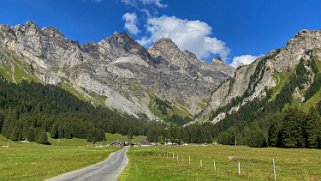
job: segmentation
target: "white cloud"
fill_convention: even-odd
[[[163,4],[161,1],[163,0],[139,0],[145,5],[151,4],[155,5],[160,8],[165,8],[169,5],[166,4]]]
[[[164,3],[163,5],[162,0],[121,0],[121,2],[122,2],[126,5],[136,7],[138,6],[138,3],[142,3],[144,5],[154,5],[160,8],[165,8],[169,5],[165,4]]]
[[[225,46],[225,42],[221,41],[214,37],[210,37],[211,32],[212,34],[212,29],[207,23],[197,20],[192,21],[184,19],[180,19],[174,16],[170,17],[166,16],[162,16],[158,18],[147,18],[147,32],[151,35],[143,38],[139,42],[144,45],[148,46],[163,37],[170,38],[175,42],[180,49],[184,50],[188,50],[196,54],[200,58],[207,58],[214,54],[218,54],[225,62],[230,50]]]
[[[126,5],[131,6],[135,6],[135,8],[137,4],[137,0],[122,0],[120,1]]]
[[[258,56],[246,55],[240,55],[242,56],[237,56],[233,58],[232,63],[230,65],[235,68],[236,68],[242,65],[246,65],[251,63],[258,58]]]
[[[136,13],[130,13],[129,12],[125,13],[122,17],[123,20],[125,20],[124,28],[129,31],[129,33],[136,35],[140,31],[137,26],[137,17]]]

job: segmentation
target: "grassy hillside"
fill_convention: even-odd
[[[174,146],[160,147],[138,148],[130,149],[128,153],[129,159],[129,164],[121,176],[120,181],[147,181],[151,180],[156,181],[168,180],[166,181],[179,180],[200,180],[204,181],[211,180],[273,180],[272,164],[272,158],[275,158],[277,175],[277,180],[283,181],[296,180],[302,181],[307,180],[321,180],[321,174],[320,169],[321,159],[315,159],[321,157],[321,151],[312,149],[291,149],[269,148],[252,148],[240,146],[235,147],[233,146],[211,145],[209,146]],[[237,161],[228,161],[228,156],[234,156],[240,161],[241,167],[241,175],[237,176]],[[216,160],[216,172],[213,167],[213,160]],[[191,158],[191,165],[189,165],[188,160],[189,155]],[[176,157],[173,159],[171,155],[174,151]],[[204,165],[200,168],[200,159]],[[168,152],[170,155],[169,159],[166,157]],[[180,159],[177,162],[177,153]]]
[[[272,96],[271,100],[274,100],[276,97],[280,92],[286,83],[288,83],[289,79],[290,76],[292,72],[280,72],[282,73],[278,73],[274,74],[274,78],[276,81],[276,85],[273,89],[273,92],[271,98]]]
[[[9,66],[0,66],[0,74],[7,80],[11,82],[13,82],[12,78],[12,74],[11,67]]]
[[[87,100],[86,96],[85,96],[75,89],[72,84],[68,81],[67,80],[63,80],[60,84],[60,87],[64,89],[66,91],[72,94],[73,95],[74,95],[81,100],[85,101]]]
[[[21,180],[22,181],[39,181],[70,171],[90,165],[106,159],[111,152],[118,150],[118,148],[110,148],[106,147],[102,148],[97,148],[84,140],[78,139],[73,139],[67,140],[63,139],[59,141],[59,143],[53,141],[51,146],[49,146],[32,143],[16,142],[9,142],[9,148],[3,147],[8,144],[7,139],[0,135],[0,168],[1,172],[0,176],[0,180],[11,181]]]
[[[1,66],[0,67],[0,74],[10,82],[19,83],[23,80],[37,82],[41,82],[41,80],[36,77],[36,76],[32,74],[30,69],[30,65],[27,64],[23,62],[21,62],[15,59],[10,59],[9,64]]]
[[[163,100],[155,96],[150,96],[151,98],[149,104],[149,109],[150,109],[152,113],[161,118],[167,122],[170,122],[178,125],[182,125],[190,121],[191,121],[188,111],[178,107],[172,104],[172,103],[165,100]]]
[[[321,87],[312,97],[305,101],[303,105],[302,106],[302,110],[306,112],[310,110],[310,108],[315,107],[316,107],[317,103],[319,103],[321,100]],[[315,61],[316,64],[318,69],[319,73],[321,73],[321,61]]]
[[[0,73],[4,78],[10,82],[16,83],[20,83],[24,80],[30,82],[34,82],[43,83],[42,81],[33,74],[33,70],[32,65],[30,65],[24,62],[18,60],[14,57],[8,55],[4,52],[0,52],[0,57],[4,58],[7,62],[2,65],[0,63]],[[82,100],[85,101],[90,101],[96,105],[105,105],[105,103],[106,97],[104,96],[97,95],[96,93],[92,92],[86,92],[82,90],[78,90],[66,79],[62,78],[63,80],[60,85],[60,87]]]
[[[319,103],[321,100],[321,87],[318,92],[315,94],[302,105],[302,110],[305,112],[307,112],[311,109],[309,108],[316,107],[317,103]]]

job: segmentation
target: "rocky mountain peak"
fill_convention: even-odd
[[[57,38],[62,37],[64,38],[65,37],[59,30],[54,27],[44,27],[42,30],[43,34],[44,33],[50,37],[54,38],[55,37]]]
[[[163,59],[167,60],[168,63],[173,64],[180,67],[185,67],[189,64],[188,63],[187,61],[192,59],[196,57],[197,56],[192,56],[192,53],[188,53],[180,50],[176,44],[169,38],[162,38],[155,42],[154,44],[148,51],[152,56],[159,59]]]
[[[28,35],[32,36],[37,34],[42,31],[40,29],[33,21],[27,21],[25,25],[18,25],[12,28],[16,31],[16,34],[25,33]]]
[[[224,63],[220,57],[216,57],[212,59],[212,63],[220,64],[224,64]]]
[[[142,47],[139,43],[135,41],[132,37],[125,32],[117,33],[119,32],[114,32],[113,35],[105,39],[98,43],[102,45],[103,45],[107,43],[110,44],[112,44],[116,46],[121,46],[130,48],[135,47]]]
[[[155,42],[155,43],[150,49],[153,51],[157,50],[163,52],[163,51],[165,52],[169,50],[174,51],[172,50],[180,51],[180,50],[176,44],[169,38],[162,38]]]
[[[316,42],[311,40],[316,40],[321,39],[321,31],[319,30],[311,30],[303,29],[299,31],[293,38],[288,41],[287,45],[291,44],[300,44],[298,45],[305,46],[301,44],[305,44],[307,40],[308,41],[312,43]]]
[[[148,59],[149,61],[150,57],[146,49],[135,40],[129,35],[125,32],[120,33],[116,32],[113,35],[99,42],[98,44],[100,48],[100,53],[102,54],[110,60],[113,61],[119,58],[120,57],[127,57],[131,55],[135,55],[143,57],[143,59]]]
[[[288,70],[292,68],[299,63],[300,59],[303,58],[307,58],[308,54],[309,51],[315,48],[320,48],[321,46],[321,31],[315,30],[304,30],[306,29],[299,31],[293,38],[289,40],[284,48],[278,49],[274,51],[271,51],[267,56],[275,55],[273,59],[275,61],[271,62],[271,63],[274,70],[278,72],[281,72],[285,70]]]
[[[28,27],[37,27],[37,26],[32,20],[28,20],[25,25]]]

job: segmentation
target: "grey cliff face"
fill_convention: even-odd
[[[105,105],[136,116],[140,113],[144,113],[151,119],[158,119],[149,109],[150,96],[156,96],[186,110],[192,115],[194,115],[201,111],[200,103],[207,99],[220,83],[230,78],[234,73],[234,68],[219,62],[214,62],[209,64],[198,60],[193,53],[186,51],[182,51],[169,39],[162,39],[157,42],[150,49],[146,49],[125,33],[115,33],[110,37],[103,40],[98,43],[79,44],[78,42],[67,39],[61,32],[52,27],[40,29],[37,25],[30,21],[23,25],[12,26],[0,25],[0,51],[6,52],[16,59],[33,67],[35,76],[45,83],[50,84],[64,84],[67,82],[73,89],[77,91],[89,100],[94,100],[95,98],[92,93],[104,98],[103,100]],[[4,59],[0,59],[0,65],[5,63]]]
[[[199,115],[199,119],[203,120],[207,120],[212,112],[232,101],[233,98],[242,97],[250,87],[251,92],[249,96],[245,97],[239,105],[231,109],[231,111],[237,110],[239,107],[256,98],[261,98],[267,95],[265,89],[270,89],[276,86],[277,82],[273,76],[278,73],[293,69],[300,61],[300,59],[312,59],[317,56],[320,57],[321,53],[315,50],[320,50],[321,46],[321,31],[316,31],[302,30],[289,41],[285,47],[280,49],[271,51],[266,55],[259,58],[251,64],[249,65],[242,66],[235,70],[235,73],[232,79],[226,81],[212,94],[211,98],[203,112]],[[216,123],[226,116],[223,114],[219,114],[218,116],[209,121]],[[251,77],[257,70],[260,76],[256,77],[257,82],[250,82]],[[261,67],[258,66],[260,63]]]

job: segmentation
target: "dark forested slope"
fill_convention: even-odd
[[[30,141],[35,141],[41,143],[48,144],[46,132],[51,133],[51,137],[56,138],[85,138],[92,142],[105,139],[104,132],[125,134],[144,135],[152,126],[159,127],[159,124],[145,121],[143,116],[139,119],[105,108],[99,107],[95,107],[89,103],[82,101],[60,88],[52,85],[44,85],[37,83],[29,83],[24,81],[19,84],[10,83],[1,77],[0,80],[0,130],[3,135],[12,140],[22,140],[27,139]]]

